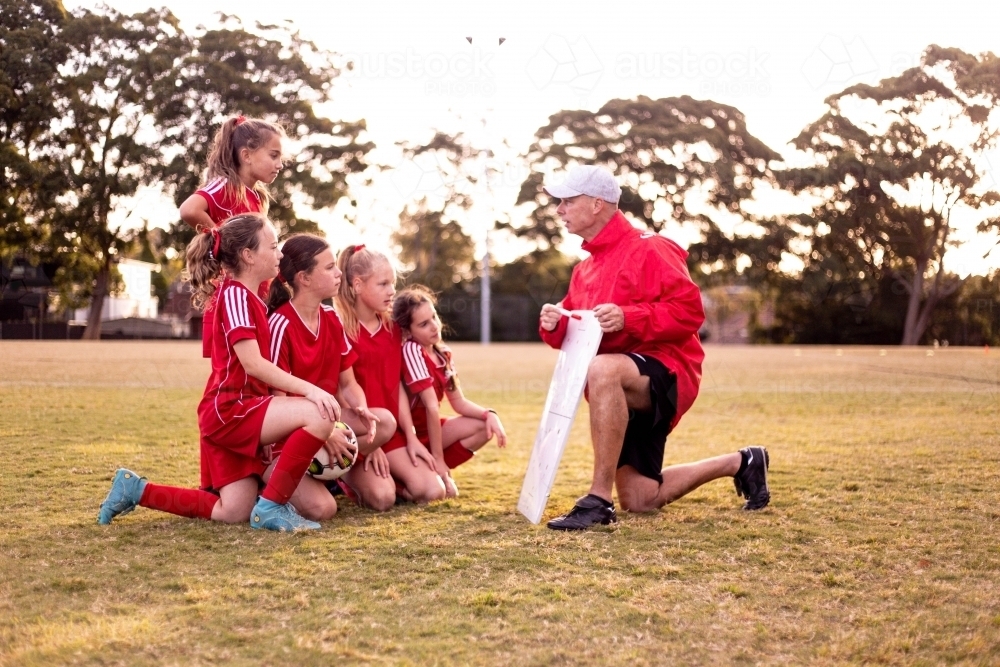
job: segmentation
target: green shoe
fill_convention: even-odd
[[[98,525],[109,525],[116,516],[127,514],[134,510],[141,498],[147,482],[146,478],[140,477],[135,473],[126,469],[119,469],[114,476],[111,488],[101,505],[98,518]]]
[[[251,528],[287,532],[310,530],[317,530],[321,528],[320,524],[306,519],[299,515],[291,504],[278,504],[260,497],[253,509],[250,520]]]

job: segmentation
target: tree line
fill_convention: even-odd
[[[597,110],[563,110],[551,116],[521,160],[529,169],[518,194],[516,213],[492,222],[495,239],[507,234],[529,240],[536,249],[504,266],[493,266],[494,291],[548,301],[564,290],[574,261],[558,251],[563,235],[553,204],[541,190],[544,175],[582,161],[610,166],[623,185],[622,211],[659,233],[670,222],[697,228],[701,239],[690,246],[689,269],[701,286],[746,285],[774,312],[754,328],[756,340],[780,342],[915,344],[933,337],[994,344],[1000,340],[1000,275],[960,278],[948,269],[944,256],[957,245],[954,213],[976,217],[981,232],[1000,230],[996,185],[986,181],[982,154],[996,145],[1000,63],[992,53],[977,55],[931,45],[917,66],[872,85],[854,85],[826,99],[824,114],[797,134],[785,156],[752,135],[739,108],[689,97],[611,99]],[[322,50],[285,24],[244,27],[236,17],[219,14],[219,25],[186,33],[166,8],[126,15],[111,9],[67,11],[55,0],[0,0],[0,259],[16,254],[51,265],[62,308],[90,304],[90,321],[98,323],[102,300],[116,289],[116,261],[140,254],[162,264],[159,290],[180,273],[178,255],[193,233],[179,221],[168,230],[110,229],[107,219],[144,185],[156,184],[179,202],[198,187],[211,139],[222,118],[237,114],[278,120],[297,148],[273,187],[272,216],[284,233],[317,228],[310,215],[351,196],[346,177],[370,169],[364,120],[333,120],[316,113],[317,106],[334,98],[339,70],[335,54]],[[481,163],[495,158],[490,147],[472,145],[462,134],[436,133],[429,142],[401,146],[409,158],[432,154],[450,173],[439,203],[423,199],[405,204],[394,236],[410,279],[451,295],[477,293],[475,247],[464,225],[488,172]],[[761,193],[786,193],[807,204],[797,212],[761,212]]]

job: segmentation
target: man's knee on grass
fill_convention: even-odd
[[[616,477],[616,485],[619,503],[623,510],[636,513],[651,512],[661,508],[668,502],[658,497],[660,486],[657,481],[641,475],[629,466],[624,466],[618,469]]]

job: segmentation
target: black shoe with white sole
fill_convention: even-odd
[[[744,510],[758,510],[768,506],[770,499],[770,495],[767,478],[769,465],[769,456],[767,450],[762,447],[756,446],[742,449],[740,453],[746,456],[746,466],[734,478],[734,482],[738,496],[746,497],[746,502],[743,507]]]
[[[566,514],[549,521],[546,527],[556,530],[583,530],[598,525],[607,525],[617,521],[617,515],[613,503],[593,494],[589,494],[578,499],[574,507]]]

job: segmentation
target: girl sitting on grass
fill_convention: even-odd
[[[396,278],[394,269],[386,256],[360,245],[343,249],[337,260],[343,275],[336,305],[348,335],[359,355],[353,370],[371,406],[387,409],[403,430],[412,429],[407,397],[401,382],[401,352],[402,340],[399,328],[392,325],[391,310]],[[420,504],[445,498],[445,487],[427,450],[418,443],[414,446],[397,429],[390,440],[375,453],[383,453],[388,464],[386,472],[392,475],[376,479],[356,465],[344,478],[365,504],[372,505],[363,493],[377,490],[380,503],[391,497],[394,504],[397,491],[404,499]],[[368,486],[359,486],[362,481]]]
[[[362,498],[381,510],[391,508],[395,499],[393,488],[384,489],[383,498],[374,497],[366,485],[368,468],[375,468],[373,453],[389,440],[396,431],[396,422],[389,410],[382,408],[368,409],[366,396],[357,381],[352,367],[358,357],[335,310],[322,302],[338,295],[342,275],[333,253],[325,239],[309,234],[298,234],[284,241],[278,277],[272,284],[268,301],[271,336],[271,359],[280,368],[338,396],[343,407],[342,420],[350,426],[359,438],[359,451],[366,458],[356,466],[364,471],[351,476]],[[322,506],[336,503],[321,482],[307,478],[300,486],[319,489],[315,499]],[[330,441],[332,460],[340,460],[343,454],[353,461],[358,453],[338,442]],[[385,479],[388,484],[388,467],[385,463]],[[302,510],[293,497],[293,505]]]
[[[269,360],[270,338],[265,305],[256,293],[261,283],[277,276],[281,256],[274,228],[263,215],[249,213],[233,217],[222,226],[197,235],[187,248],[187,268],[194,291],[192,301],[197,308],[212,298],[216,308],[211,356],[212,369],[198,412],[201,441],[202,490],[153,485],[129,470],[119,469],[99,513],[98,524],[109,524],[115,517],[132,511],[137,505],[192,518],[200,518],[231,523],[250,521],[251,528],[283,531],[317,529],[321,526],[300,516],[289,502],[317,451],[326,444],[340,415],[340,407],[333,395],[278,368]],[[258,500],[260,482],[268,464],[262,459],[264,446],[285,439],[284,447]],[[270,387],[305,398],[270,395]]]
[[[414,285],[403,290],[394,297],[392,317],[406,339],[403,345],[403,367],[405,383],[414,430],[405,434],[408,440],[414,439],[430,450],[437,472],[445,482],[448,497],[458,496],[457,486],[451,477],[450,470],[472,458],[475,452],[496,435],[498,447],[506,447],[506,435],[496,411],[478,405],[464,397],[453,365],[451,352],[442,342],[442,324],[435,310],[436,300],[430,289],[420,285]],[[440,418],[440,403],[446,395],[452,408],[461,416]]]

